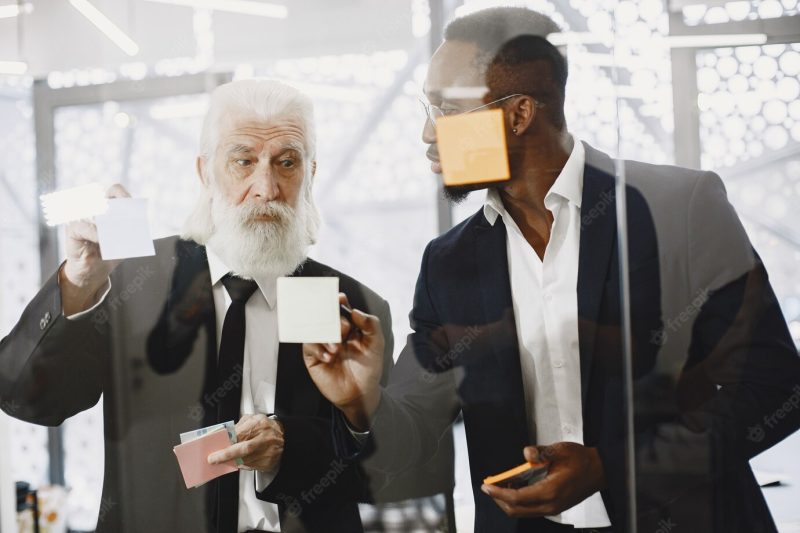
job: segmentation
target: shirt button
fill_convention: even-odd
[[[568,424],[563,424],[562,427],[563,432],[567,435],[571,435],[572,433],[572,426]]]
[[[557,368],[560,368],[564,366],[564,364],[563,360],[557,359],[552,362],[553,366]]]

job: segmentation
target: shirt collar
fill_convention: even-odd
[[[585,149],[581,141],[571,135],[573,145],[572,150],[561,172],[545,197],[545,206],[551,209],[555,204],[555,196],[565,199],[577,207],[581,208],[581,203],[583,183],[583,175],[585,163]],[[495,188],[490,188],[487,192],[483,210],[485,218],[493,227],[498,216],[504,216],[506,212],[499,194]]]
[[[232,271],[224,262],[210,247],[206,246],[206,254],[207,254],[212,286],[220,282],[223,277]],[[277,277],[267,276],[255,277],[256,282],[270,309],[274,308],[277,299],[276,295]]]

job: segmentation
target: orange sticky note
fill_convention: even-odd
[[[227,431],[223,429],[212,432],[190,441],[173,447],[187,488],[195,488],[211,480],[228,473],[237,471],[235,460],[213,465],[208,463],[208,456],[212,453],[219,451],[231,445]]]
[[[539,464],[526,462],[526,463],[496,475],[486,477],[483,482],[488,485],[494,485],[506,488],[520,488],[532,484],[546,476],[548,468],[547,464]]]
[[[502,110],[494,109],[438,118],[436,124],[436,136],[445,184],[449,186],[504,181],[510,178]]]

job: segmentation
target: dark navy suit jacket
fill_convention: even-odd
[[[746,461],[800,427],[800,412],[758,441],[748,438],[748,429],[784,403],[800,380],[800,361],[761,263],[752,251],[715,175],[631,162],[628,168],[627,202],[631,333],[635,391],[638,516],[639,531],[654,531],[666,523],[677,524],[675,531],[775,531],[774,524]],[[543,519],[511,519],[479,488],[484,478],[521,464],[529,438],[506,250],[506,230],[500,218],[491,226],[481,211],[430,243],[424,254],[410,318],[413,331],[394,368],[371,427],[371,439],[363,446],[354,441],[340,418],[335,427],[335,442],[340,455],[362,458],[368,472],[387,476],[427,460],[439,448],[443,432],[461,412],[464,420],[476,511],[475,528],[481,532],[536,531]],[[584,172],[577,296],[584,435],[584,444],[599,449],[608,485],[601,493],[615,531],[624,531],[632,489],[625,481],[625,430],[620,285],[613,162],[588,145]],[[710,239],[696,243],[710,222],[723,224],[735,237],[717,239],[736,253],[706,253],[720,244]],[[689,317],[673,330],[675,310],[685,308]],[[702,285],[707,298],[694,301],[688,288]]]

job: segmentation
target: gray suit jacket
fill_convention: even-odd
[[[104,398],[105,466],[103,497],[97,530],[103,532],[215,532],[211,497],[204,488],[186,490],[172,449],[180,434],[213,422],[216,405],[216,322],[207,260],[203,246],[173,237],[156,241],[156,256],[124,260],[112,274],[112,289],[100,306],[79,319],[65,320],[55,274],[33,299],[10,334],[0,342],[0,401],[15,408],[12,417],[51,427],[96,404],[102,393]],[[337,460],[330,441],[332,407],[314,386],[305,368],[299,344],[280,344],[275,410],[285,429],[285,447],[278,476],[258,497],[279,504],[283,531],[360,531],[361,525],[356,502],[365,498],[360,469]],[[352,304],[380,317],[388,342],[384,356],[387,373],[392,363],[392,332],[388,304],[375,293],[348,276],[308,259],[294,275],[303,276],[336,276]],[[333,472],[337,483],[309,500],[303,495]]]

